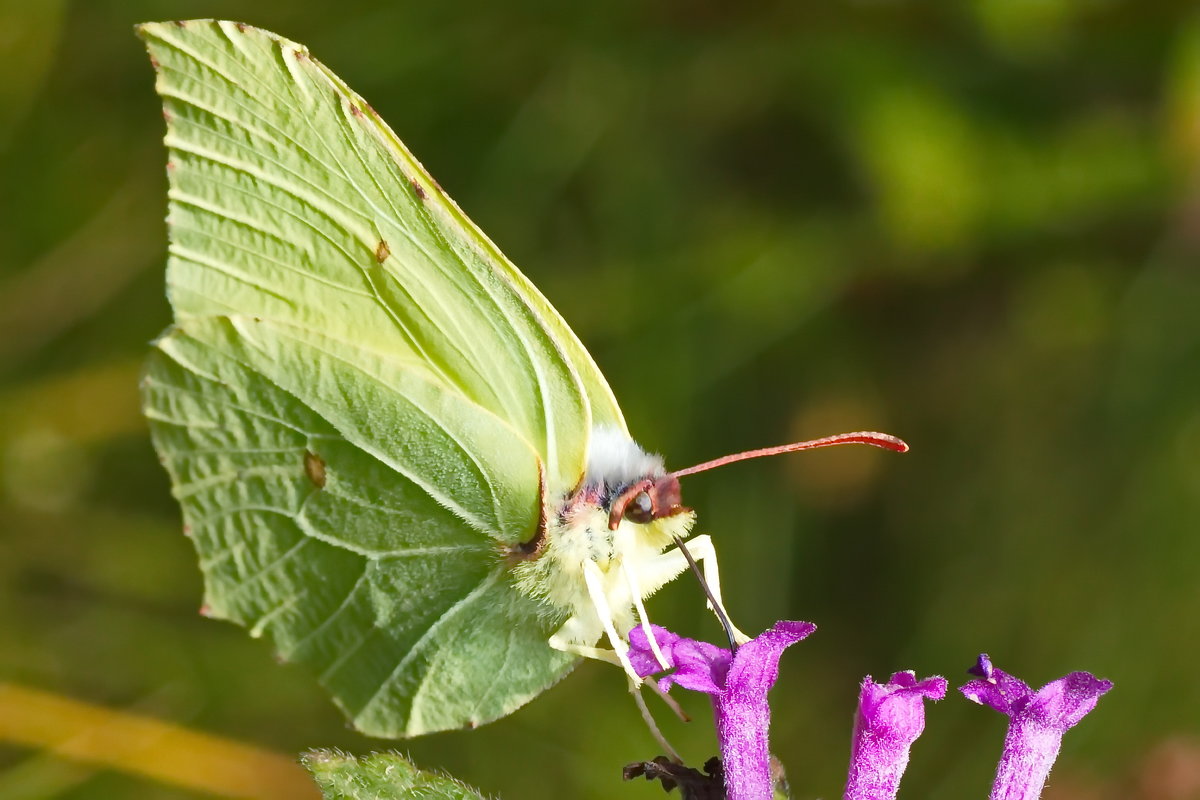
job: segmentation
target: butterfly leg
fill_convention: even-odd
[[[618,655],[615,651],[601,648],[576,644],[570,642],[561,635],[561,631],[551,636],[548,641],[550,648],[582,657],[606,662],[624,668]]]
[[[632,682],[640,685],[641,679],[628,659],[628,646],[616,631],[612,610],[608,603],[603,584],[603,576],[598,565],[588,558],[582,562],[583,577],[595,612],[613,648],[609,650],[577,644],[572,640],[585,641],[591,639],[582,632],[587,626],[576,617],[572,617],[549,640],[550,647],[563,651],[616,664],[624,669]]]
[[[684,763],[682,758],[677,751],[664,736],[653,717],[641,693],[641,686],[630,681],[630,691],[642,717],[652,735],[658,742],[670,759],[680,764]],[[651,678],[645,684],[652,685],[661,696],[665,696],[657,687]],[[675,705],[676,710],[682,711]]]
[[[554,649],[582,657],[598,660],[622,667],[620,659],[615,651],[581,644],[580,642],[596,640],[597,632],[594,620],[585,622],[585,618],[577,615],[569,618],[548,640],[549,645]]]
[[[667,669],[669,664],[659,646],[650,625],[647,613],[642,600],[643,595],[634,570],[627,561],[623,561],[620,566],[631,595],[632,601],[638,615],[639,624],[658,663],[662,669]]]
[[[706,605],[720,618],[724,612],[724,621],[728,621],[728,614],[724,610],[724,604],[721,593],[719,571],[715,551],[710,537],[705,533],[683,543],[694,560],[703,566],[704,579],[714,600],[721,611],[713,607],[711,602]],[[689,566],[686,556],[676,547],[664,553],[644,565],[642,573],[652,591],[687,570]],[[731,631],[738,644],[749,642],[752,637],[746,635],[730,622]]]

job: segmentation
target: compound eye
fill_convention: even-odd
[[[630,500],[625,509],[624,515],[626,519],[636,523],[647,523],[653,520],[653,502],[647,491],[641,491]]]

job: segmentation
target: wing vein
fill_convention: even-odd
[[[422,634],[372,696],[363,704],[363,708],[369,707],[384,691],[392,681],[402,674],[412,661],[429,643],[436,632],[456,615],[471,605],[497,582],[501,571],[497,569],[488,574],[472,591],[445,610]],[[427,670],[422,676],[420,685],[413,694],[413,707],[430,675]]]

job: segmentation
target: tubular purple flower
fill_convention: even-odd
[[[908,763],[911,746],[924,730],[924,699],[941,700],[945,696],[947,685],[946,678],[933,677],[918,681],[912,671],[894,673],[886,684],[876,684],[869,675],[862,683],[855,722],[848,779],[844,796],[845,800],[891,800],[896,797],[900,781]]]
[[[740,646],[735,653],[708,643],[680,637],[658,626],[650,627],[673,673],[661,679],[660,685],[666,688],[676,684],[688,689],[708,693],[712,700],[724,771],[727,800],[763,800],[774,795],[768,739],[770,715],[767,694],[778,676],[778,661],[786,647],[805,638],[817,628],[812,623],[781,621],[749,642]],[[630,660],[640,675],[644,677],[662,670],[650,649],[644,631],[638,627],[629,632]]]
[[[1100,697],[1112,688],[1112,681],[1099,679],[1086,672],[1074,672],[1047,684],[1035,692],[1021,680],[994,667],[986,654],[981,654],[976,664],[968,672],[979,677],[959,688],[969,700],[988,706],[1009,716],[1010,721],[990,800],[1037,800],[1059,751],[1063,735],[1095,707]]]

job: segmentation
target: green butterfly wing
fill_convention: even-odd
[[[270,635],[284,657],[311,666],[360,730],[379,736],[406,736],[486,722],[510,712],[560,678],[574,662],[545,644],[553,625],[534,602],[513,590],[501,550],[534,534],[542,514],[541,480],[553,491],[566,491],[581,477],[592,423],[625,426],[610,390],[587,352],[552,307],[447,198],[371,108],[300,46],[264,31],[229,22],[191,21],[142,25],[168,122],[170,249],[167,284],[176,322],[155,344],[143,382],[145,413],[201,559],[208,612]]]

